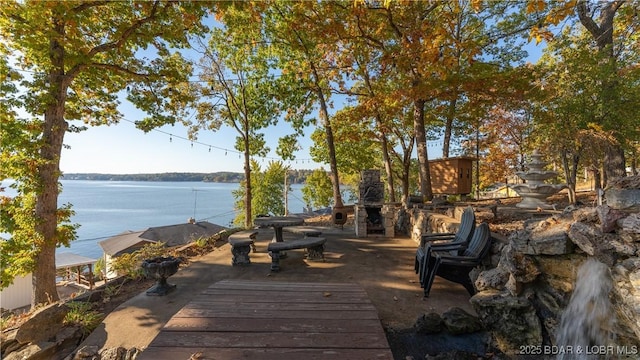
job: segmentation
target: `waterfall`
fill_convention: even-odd
[[[614,309],[609,299],[609,295],[613,286],[613,282],[609,268],[604,264],[594,259],[589,259],[578,268],[576,283],[567,308],[563,312],[557,334],[558,360],[580,360],[609,358],[613,351],[608,351],[613,348],[616,320]]]

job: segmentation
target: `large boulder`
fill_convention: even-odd
[[[433,334],[441,332],[444,329],[442,317],[438,313],[433,312],[422,315],[418,318],[414,326],[416,333],[421,334]]]
[[[442,316],[443,323],[449,333],[456,335],[472,333],[480,331],[483,329],[482,325],[478,318],[468,313],[460,307],[452,307],[443,313]]]
[[[47,341],[54,337],[63,328],[63,320],[70,309],[63,303],[55,303],[37,310],[22,324],[15,335],[15,339],[22,344],[33,343],[38,343],[43,341]]]
[[[572,253],[574,249],[574,245],[567,236],[567,230],[571,223],[565,218],[552,217],[548,219],[540,221],[531,221],[526,223],[524,230],[514,232],[510,239],[516,251],[528,255],[560,255]]]
[[[496,347],[506,354],[515,355],[521,346],[537,346],[542,345],[542,327],[539,319],[536,314],[536,310],[527,298],[510,296],[507,292],[491,291],[483,291],[473,296],[470,301],[485,328],[492,332]]]

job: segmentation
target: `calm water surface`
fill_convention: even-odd
[[[234,209],[232,191],[239,188],[239,183],[171,182],[100,181],[70,180],[62,180],[63,190],[59,199],[60,204],[71,203],[76,213],[71,222],[82,225],[78,230],[78,239],[72,243],[70,248],[60,247],[57,252],[70,252],[98,259],[103,253],[97,242],[128,230],[137,231],[151,227],[177,224],[186,222],[188,218],[193,217],[199,221],[206,221],[228,227],[237,213]],[[290,213],[301,213],[304,206],[301,191],[302,185],[293,185],[288,197],[289,209]]]

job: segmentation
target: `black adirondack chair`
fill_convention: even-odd
[[[448,280],[463,285],[470,295],[475,295],[475,289],[469,275],[471,270],[482,263],[483,259],[488,255],[491,245],[490,231],[487,223],[482,223],[475,230],[472,239],[467,246],[427,244],[425,248],[425,258],[424,271],[420,273],[421,283],[424,289],[424,296],[428,297],[436,275]],[[462,250],[461,254],[458,253]]]
[[[415,260],[414,269],[417,274],[424,272],[423,268],[425,261],[425,246],[428,244],[438,244],[461,245],[469,244],[468,243],[473,235],[476,225],[475,214],[473,208],[469,206],[462,213],[460,225],[456,233],[439,233],[425,234],[421,236],[421,243],[417,250]]]

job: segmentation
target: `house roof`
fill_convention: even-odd
[[[227,228],[204,221],[192,224],[187,223],[149,228],[143,231],[129,231],[99,242],[98,243],[106,254],[113,256],[117,255],[125,250],[142,242],[152,243],[161,242],[170,247],[187,244],[199,238],[212,236],[222,231],[227,230]]]
[[[95,264],[97,261],[97,259],[90,258],[72,253],[56,253],[55,257],[55,261],[56,269],[78,266]]]
[[[143,231],[128,231],[123,233],[102,241],[98,242],[98,243],[106,254],[113,256],[133,246],[142,242],[156,242],[145,239],[139,238]]]
[[[152,227],[143,232],[140,236],[141,238],[150,240],[163,242],[170,247],[187,244],[200,238],[204,238],[212,236],[222,231],[227,230],[225,227],[204,221],[193,223],[187,223],[157,227]]]

